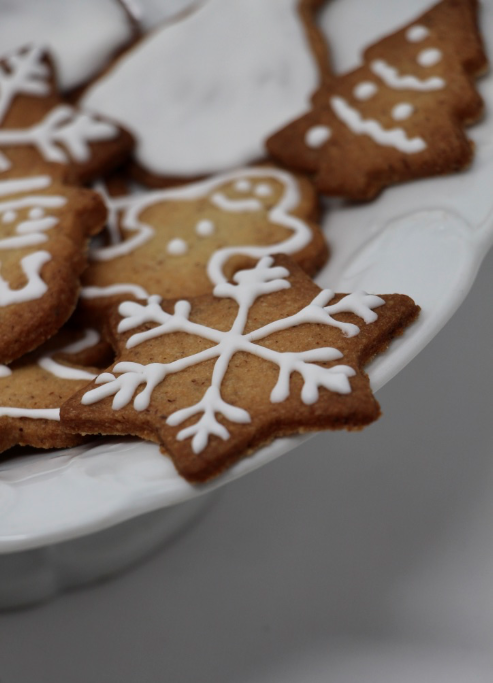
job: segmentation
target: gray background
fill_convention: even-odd
[[[490,683],[493,679],[493,544],[493,433],[492,424],[493,252],[489,252],[472,291],[455,316],[426,349],[378,394],[385,416],[361,434],[322,434],[266,467],[224,488],[212,501],[208,512],[184,533],[134,570],[103,584],[74,592],[31,610],[0,614],[0,683],[116,682],[226,683],[427,683]]]

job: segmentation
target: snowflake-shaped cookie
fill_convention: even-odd
[[[53,65],[49,54],[39,46],[31,45],[9,53],[0,62],[0,173],[18,169],[47,171],[69,181],[87,181],[121,163],[130,151],[132,144],[131,136],[122,130],[116,123],[69,105],[57,94]]]
[[[439,4],[407,26],[366,49],[362,67],[328,81],[313,98],[311,111],[282,129],[266,142],[272,156],[290,167],[314,174],[316,187],[323,193],[355,199],[370,199],[391,183],[452,172],[468,167],[472,159],[473,145],[465,135],[464,127],[478,119],[484,110],[482,100],[472,81],[486,70],[487,62],[477,24],[477,0],[443,0]]]
[[[161,303],[160,298],[152,296],[144,303],[122,302],[112,324],[112,335],[118,362],[95,380],[92,386],[71,398],[61,409],[62,425],[82,433],[133,434],[158,442],[171,455],[179,472],[191,481],[204,481],[276,436],[327,428],[358,429],[376,419],[380,412],[361,367],[417,316],[418,307],[404,295],[373,296],[362,292],[342,295],[318,288],[287,256],[263,257],[253,268],[238,271],[231,282],[223,282],[215,286],[213,295]]]

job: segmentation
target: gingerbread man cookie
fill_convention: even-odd
[[[314,274],[326,261],[328,250],[322,233],[314,221],[318,212],[318,202],[310,182],[275,167],[266,167],[242,169],[184,186],[115,197],[104,194],[109,214],[109,244],[90,250],[91,263],[83,277],[82,308],[92,314],[103,311],[129,295],[140,298],[155,294],[168,298],[208,293],[225,275],[228,279],[235,270],[264,255],[275,252],[288,253],[310,274]]]

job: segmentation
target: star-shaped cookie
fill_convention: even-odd
[[[223,278],[211,294],[189,300],[162,301],[153,295],[145,302],[123,302],[112,316],[109,335],[117,354],[116,363],[62,406],[61,417],[64,428],[83,434],[131,434],[157,442],[172,458],[180,474],[192,482],[204,482],[277,436],[323,429],[359,429],[376,419],[381,413],[362,368],[416,317],[419,309],[409,297],[397,294],[378,296],[357,292],[346,295],[320,289],[288,256],[262,257],[254,267],[236,272],[231,282]]]

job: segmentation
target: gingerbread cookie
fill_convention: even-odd
[[[162,301],[154,295],[145,302],[124,302],[112,315],[112,341],[117,353],[117,362],[91,384],[68,400],[61,408],[62,426],[82,434],[133,434],[159,443],[171,456],[179,472],[191,482],[201,482],[221,473],[224,469],[277,436],[330,428],[358,429],[378,418],[380,411],[362,367],[379,352],[417,316],[419,309],[406,295],[373,296],[360,292],[344,295],[320,289],[287,256],[264,257],[252,268],[236,272],[232,282],[220,281],[212,294],[189,300]]]
[[[1,3],[0,43],[3,54],[15,50],[20,46],[31,44],[42,45],[49,49],[56,63],[59,87],[63,90],[72,90],[93,78],[112,58],[115,53],[123,48],[133,39],[134,30],[123,5],[112,0],[51,0],[42,3],[38,0],[23,0],[12,2]]]
[[[259,167],[235,171],[181,187],[150,191],[119,197],[112,197],[105,193],[109,216],[110,244],[90,251],[91,264],[83,276],[82,307],[93,315],[130,296],[141,298],[156,293],[164,298],[187,297],[211,292],[215,284],[255,259],[270,253],[289,253],[309,274],[313,274],[326,262],[327,247],[321,231],[313,221],[318,213],[317,199],[310,182],[274,167]]]
[[[120,121],[136,138],[135,162],[138,179],[150,185],[160,186],[216,173],[265,158],[264,140],[269,134],[307,108],[310,96],[329,72],[325,44],[315,25],[313,14],[323,0],[278,0],[272,3],[261,0],[208,0],[195,8],[180,20],[165,24],[142,39],[86,90],[80,102],[87,108]]]
[[[55,333],[70,316],[75,307],[79,289],[79,278],[86,265],[86,255],[89,237],[103,228],[106,216],[105,206],[98,194],[90,190],[65,186],[53,181],[48,175],[35,175],[0,180],[0,363],[8,363],[38,346]]]
[[[483,103],[471,80],[485,71],[487,62],[477,24],[477,0],[443,0],[439,4],[405,27],[368,48],[364,53],[364,65],[348,74],[335,78],[315,95],[311,111],[268,138],[267,147],[272,156],[291,168],[313,174],[317,189],[326,194],[361,200],[371,199],[387,185],[411,179],[454,172],[467,167],[472,160],[473,146],[464,133],[464,126],[477,120],[482,115]]]
[[[69,182],[86,182],[120,164],[128,155],[133,145],[132,137],[112,121],[88,113],[67,104],[57,93],[55,73],[51,59],[47,52],[37,46],[29,46],[13,52],[0,61],[0,173],[45,172]]]
[[[100,340],[98,333],[94,330],[79,331],[64,329],[39,349],[25,356],[8,367],[4,365],[0,365],[0,453],[15,445],[30,446],[38,448],[58,448],[74,446],[82,441],[82,437],[66,432],[60,424],[60,405],[77,390],[87,385],[97,374],[97,368],[81,367],[74,359],[84,353],[91,353],[95,357],[93,349],[97,349]]]

